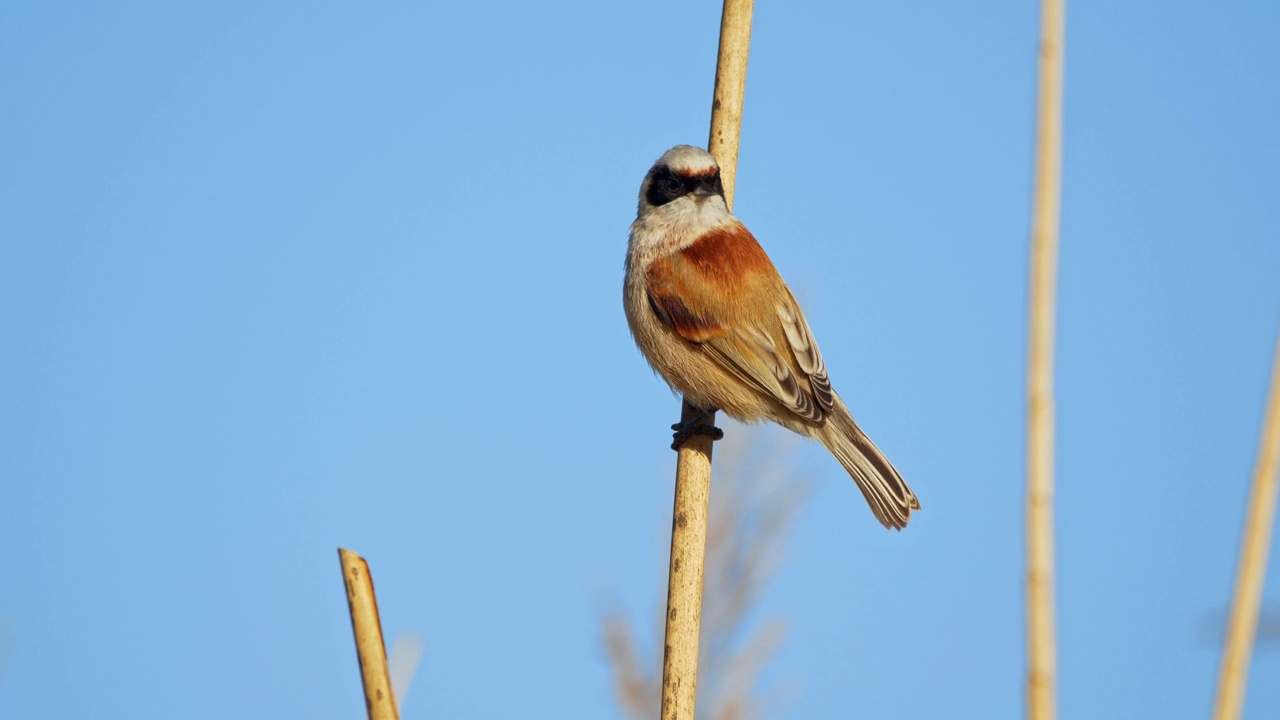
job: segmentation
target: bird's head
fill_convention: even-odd
[[[680,145],[672,148],[662,155],[645,176],[639,193],[638,214],[640,218],[656,214],[669,222],[718,225],[730,216],[725,200],[719,167],[712,155],[706,151],[689,145]]]

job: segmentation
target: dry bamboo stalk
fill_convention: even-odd
[[[1280,340],[1277,340],[1269,394],[1251,489],[1238,566],[1233,602],[1221,664],[1213,717],[1217,720],[1237,720],[1242,714],[1249,663],[1256,632],[1271,535],[1275,516],[1280,469]]]
[[[1030,720],[1053,720],[1056,716],[1056,647],[1054,609],[1053,550],[1053,488],[1054,430],[1053,367],[1057,252],[1060,208],[1062,90],[1065,0],[1043,0],[1040,35],[1037,123],[1031,249],[1028,375],[1027,495],[1026,500],[1028,678],[1027,696],[1028,713]]]
[[[366,561],[356,553],[340,548],[339,552],[361,673],[369,720],[398,720],[398,710],[391,684],[380,621],[372,579]]]
[[[697,672],[711,467],[712,439],[697,433],[684,443],[678,455],[674,505],[664,652],[661,715],[662,720],[693,720],[695,715]],[[719,164],[726,201],[731,209],[735,182],[753,4],[753,0],[724,0],[708,148]],[[681,421],[687,421],[701,413],[686,402],[682,406]],[[714,424],[714,412],[702,421]]]

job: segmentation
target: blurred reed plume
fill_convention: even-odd
[[[401,633],[395,637],[388,652],[388,668],[392,690],[399,707],[403,707],[422,655],[424,644],[420,636],[413,633]]]
[[[699,662],[697,717],[709,720],[744,720],[761,717],[778,701],[759,687],[760,676],[784,637],[784,624],[779,617],[753,622],[756,607],[776,571],[791,527],[810,489],[810,480],[800,472],[797,454],[801,439],[781,430],[726,422],[726,437],[717,449],[716,486],[710,504]],[[649,626],[634,628],[624,613],[610,609],[602,618],[604,645],[612,668],[618,702],[629,720],[651,720],[659,715],[661,699],[663,618],[659,614]],[[653,638],[643,650],[638,639],[645,636]],[[657,606],[666,593],[659,587]]]

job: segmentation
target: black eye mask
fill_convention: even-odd
[[[723,188],[718,170],[712,174],[693,176],[683,176],[666,167],[659,167],[653,173],[646,195],[647,202],[654,206],[660,206],[701,189],[723,196]]]

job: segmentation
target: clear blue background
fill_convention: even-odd
[[[600,598],[612,592],[644,619],[658,596],[675,456],[665,447],[679,406],[634,350],[619,306],[622,259],[640,177],[669,145],[705,142],[719,19],[718,3],[96,3],[6,2],[0,9],[0,510],[0,718],[354,718],[363,712],[335,547],[350,546],[372,559],[388,635],[417,631],[426,643],[405,718],[617,717],[598,632]],[[1015,718],[1022,714],[1022,391],[1037,2],[758,3],[753,38],[736,208],[803,300],[837,387],[919,493],[925,509],[901,535],[881,530],[840,468],[813,445],[805,451],[821,474],[764,611],[788,618],[790,633],[769,677],[791,689],[790,717]],[[1207,718],[1280,309],[1280,3],[1076,3],[1069,7],[1058,371],[1058,594],[1062,717]],[[1254,657],[1247,715],[1280,716],[1280,652],[1272,642]],[[1267,607],[1280,603],[1280,575],[1273,560]]]

